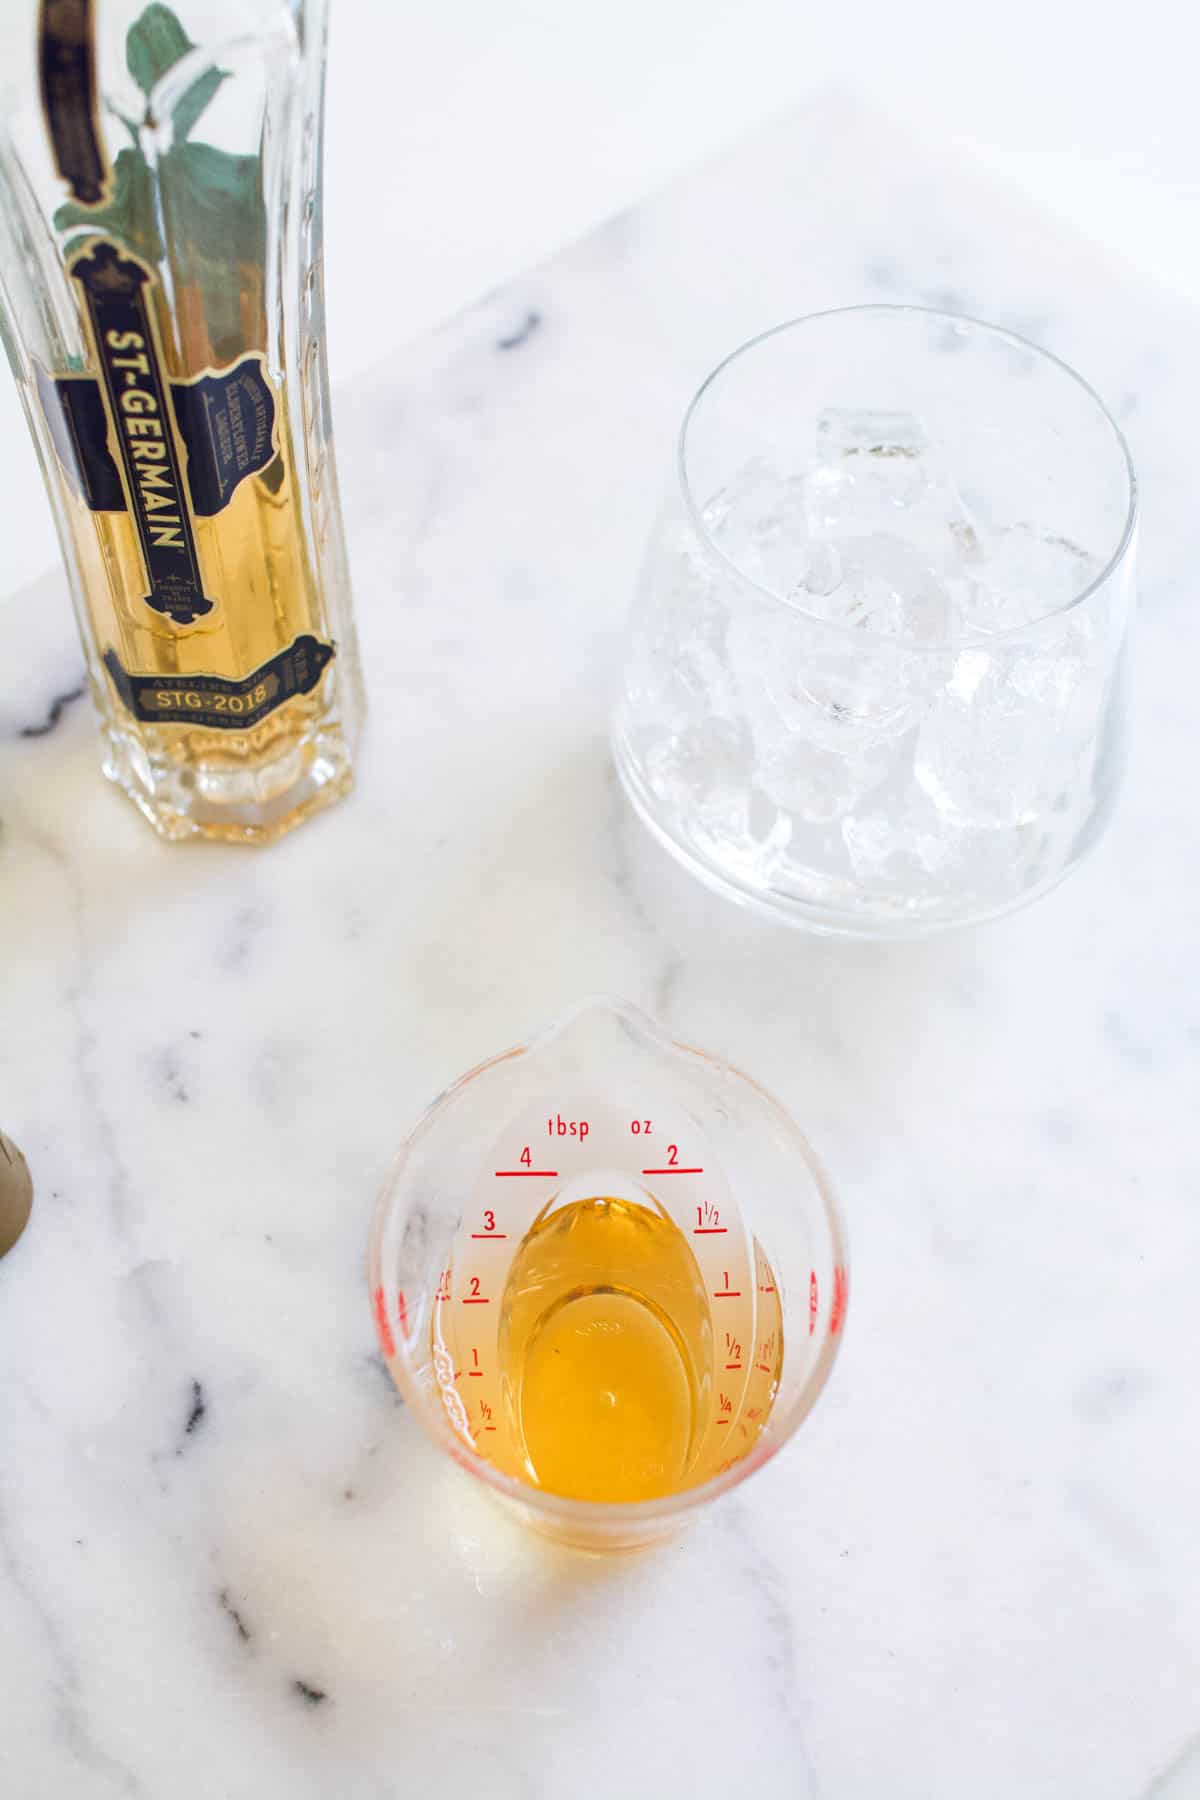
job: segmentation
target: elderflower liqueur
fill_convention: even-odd
[[[325,0],[177,0],[179,9],[106,0],[43,0],[30,19],[28,71],[0,120],[0,323],[46,478],[106,741],[105,770],[165,837],[270,840],[349,789],[362,700],[331,432],[323,317],[321,169]]]

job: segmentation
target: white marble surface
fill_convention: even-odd
[[[1200,1158],[1197,1153],[1196,744],[1196,320],[1127,284],[1094,252],[1002,202],[959,164],[916,150],[868,114],[833,105],[806,113],[592,236],[342,392],[337,416],[373,720],[358,794],[267,854],[165,848],[97,775],[95,734],[81,702],[33,738],[81,672],[60,582],[47,580],[0,607],[1,1121],[29,1155],[40,1193],[31,1231],[0,1268],[0,1792],[6,1800],[390,1800],[390,1796],[761,1796],[763,1800],[1186,1800],[1200,1793]],[[681,407],[708,364],[747,333],[796,311],[880,297],[950,303],[1022,329],[1078,363],[1127,424],[1145,487],[1138,753],[1115,829],[1091,863],[1035,909],[988,928],[915,947],[829,944],[750,922],[669,867],[630,820],[610,774],[604,726],[624,606]],[[829,1392],[789,1451],[671,1547],[636,1560],[592,1561],[523,1536],[427,1449],[375,1356],[362,1262],[371,1199],[393,1145],[445,1080],[596,988],[620,991],[757,1073],[801,1116],[841,1183],[856,1282],[845,1348]]]

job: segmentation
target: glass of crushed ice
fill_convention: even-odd
[[[893,938],[997,915],[1050,889],[1099,837],[1111,811],[1125,756],[1127,643],[1134,601],[1136,486],[1124,438],[1095,394],[1064,364],[1012,334],[971,320],[916,308],[871,306],[821,314],[774,329],[734,352],[702,385],[682,424],[675,482],[648,546],[613,733],[617,764],[636,810],[665,846],[708,885],[773,915],[826,932]]]

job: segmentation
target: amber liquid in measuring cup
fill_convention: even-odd
[[[778,1387],[783,1348],[777,1308],[758,1344],[744,1345],[722,1325],[687,1237],[665,1211],[624,1198],[600,1195],[542,1211],[516,1249],[501,1300],[498,1339],[501,1404],[485,1415],[486,1440],[472,1432],[477,1449],[505,1471],[547,1492],[590,1501],[638,1501],[666,1495],[706,1479],[750,1451],[765,1425]],[[756,1245],[759,1297],[776,1293],[770,1267]],[[753,1353],[755,1394],[746,1402],[743,1371]]]
[[[695,1450],[703,1398],[711,1383],[711,1321],[701,1273],[681,1231],[657,1210],[626,1200],[600,1196],[570,1204],[537,1220],[517,1251],[503,1299],[500,1332],[501,1371],[510,1429],[520,1450],[525,1478],[550,1491],[582,1499],[639,1500],[671,1492],[683,1482]]]

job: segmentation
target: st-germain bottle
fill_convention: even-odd
[[[165,837],[270,840],[349,789],[363,704],[331,432],[324,335],[322,248],[322,137],[326,0],[177,0],[178,9],[110,0],[42,0],[29,32],[29,67],[0,123],[0,321],[49,492],[106,742],[105,770]]]

